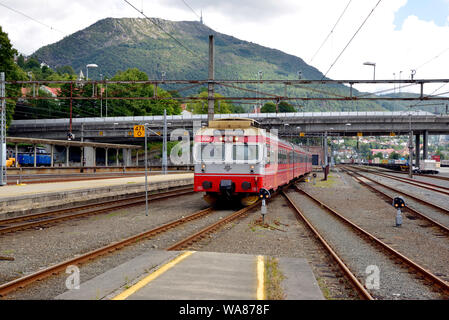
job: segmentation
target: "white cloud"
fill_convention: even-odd
[[[205,23],[216,31],[234,36],[238,38],[281,50],[300,57],[309,63],[312,56],[331,29],[348,0],[311,0],[307,1],[287,0],[230,0],[226,1],[186,0],[197,13],[203,10]],[[408,16],[400,30],[395,30],[394,15],[402,6],[406,5],[407,0],[388,0],[381,3],[328,75],[335,79],[371,79],[373,70],[362,63],[366,61],[376,61],[376,79],[391,79],[402,71],[402,78],[410,77],[410,71],[427,61],[448,47],[449,27],[440,27],[431,22],[421,20],[415,16]],[[2,0],[2,2],[68,34],[84,28],[102,18],[111,17],[140,17],[139,13],[121,0],[108,1],[104,0],[53,1],[49,0]],[[0,7],[0,24],[9,35],[15,47],[28,55],[43,45],[55,42],[64,36],[59,33],[51,30],[4,8]],[[365,0],[363,1],[352,1],[345,15],[329,40],[316,57],[312,64],[325,73],[329,67],[377,2],[379,0]],[[179,0],[161,0],[147,1],[131,0],[133,4],[140,9],[143,3],[143,10],[147,15],[173,20],[193,20],[198,18]],[[417,70],[416,78],[447,78],[449,67],[449,49],[445,54]]]

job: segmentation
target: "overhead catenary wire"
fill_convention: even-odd
[[[335,65],[338,61],[342,55],[356,36],[362,28],[373,13],[378,6],[382,0],[379,0],[373,8],[365,19],[345,46],[334,61],[326,72],[323,76],[321,80],[323,80]]]
[[[200,15],[197,14],[193,8],[184,0],[180,0],[197,16],[197,17],[201,19]]]
[[[10,7],[0,2],[0,6],[2,6],[23,16],[36,22],[37,23],[42,25],[50,29],[61,33],[64,34],[64,32],[53,27],[38,20],[20,11]]]
[[[441,89],[449,83],[445,83],[433,91],[428,95],[425,97],[434,97],[449,93],[449,92],[444,92],[437,95],[434,94]],[[412,105],[414,104],[407,106],[411,108],[414,107],[421,106],[424,101],[420,101],[419,103]]]
[[[42,22],[37,19],[30,16],[16,9],[10,7],[0,2],[0,6],[1,5],[6,8],[35,22],[44,26],[54,31],[56,31],[64,35],[67,35],[67,33],[53,27]],[[164,31],[164,32],[168,34],[165,30],[151,19],[144,15],[144,13],[128,2],[128,1],[124,0],[129,4],[136,10],[143,15],[160,29]],[[109,50],[108,54],[115,56],[117,58],[121,59],[124,58],[116,54]],[[79,37],[75,40],[80,41],[89,44],[89,41],[80,37]],[[186,47],[181,43],[182,46],[193,54],[196,55],[194,52]],[[175,37],[170,36],[173,38]],[[177,39],[174,40],[178,41]]]
[[[438,54],[432,58],[428,60],[414,69],[415,70],[417,70],[428,64],[433,61],[437,59],[441,56],[448,51],[449,51],[449,47],[448,47],[442,51]]]
[[[55,28],[40,21],[18,10],[5,5],[1,3],[0,4],[1,5],[16,13],[25,17],[54,31],[56,31],[64,35],[67,35],[67,33]],[[75,40],[79,41],[84,42],[88,45],[89,41],[85,39],[79,37]],[[108,51],[108,53],[116,57],[121,59],[122,57],[110,51]]]
[[[336,22],[327,36],[321,44],[320,46],[314,54],[310,61],[311,62],[313,61],[316,56],[319,52],[330,37],[334,31],[336,27],[345,13],[347,9],[352,1],[353,0],[349,0],[346,6],[343,11],[340,15]]]
[[[123,0],[134,9],[141,14],[154,25],[173,40],[180,46],[193,55],[203,60],[206,57],[202,57],[187,47],[179,40],[174,36],[168,32],[153,19],[149,17],[133,5],[127,0]]]

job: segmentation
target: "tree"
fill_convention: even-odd
[[[395,160],[399,159],[400,155],[398,153],[394,152],[393,152],[389,155],[389,159],[397,159]]]
[[[294,107],[287,102],[283,101],[281,102],[280,102],[278,106],[279,112],[285,113],[286,112],[294,112],[296,111]],[[261,108],[261,112],[264,113],[275,113],[276,111],[276,104],[272,102],[268,102],[264,104],[265,105]]]
[[[7,34],[3,32],[0,25],[0,72],[5,72],[5,77],[7,81],[16,80],[27,80],[26,75],[22,69],[14,63],[14,56],[18,53],[12,46]],[[8,126],[13,117],[16,101],[10,100],[6,100],[6,116],[7,126]],[[8,85],[6,88],[6,96],[15,97],[20,96],[20,85]]]
[[[208,114],[208,100],[207,102],[208,92],[204,91],[196,96],[202,98],[193,103],[189,103],[187,106],[187,109],[195,114]],[[214,113],[227,114],[231,113],[231,104],[225,100],[221,100],[216,99],[214,103]],[[217,93],[213,94],[217,98],[222,98],[223,96]]]
[[[443,150],[438,149],[435,154],[436,155],[440,156],[440,160],[444,160],[445,158],[445,154],[441,151]]]
[[[245,113],[245,111],[243,107],[241,105],[237,105],[231,104],[230,107],[231,113]]]
[[[275,113],[276,111],[276,107],[275,103],[271,102],[268,102],[264,104],[260,111],[263,113]]]
[[[180,104],[177,100],[169,99],[165,99],[163,100],[112,100],[110,104],[108,115],[115,116],[121,115],[122,116],[162,115],[165,109],[168,115],[181,114],[181,109]],[[154,86],[146,84],[112,84],[108,86],[108,96],[121,97],[153,97],[154,93]],[[117,73],[111,80],[120,81],[132,80],[137,81],[148,81],[148,77],[146,73],[136,68],[132,68],[125,71]],[[157,88],[157,97],[168,98],[172,97],[170,93],[160,88]]]
[[[25,64],[25,59],[23,55],[21,53],[18,57],[17,62],[18,66],[22,68],[24,68]]]
[[[24,66],[24,69],[27,71],[29,71],[35,68],[40,68],[40,64],[38,60],[34,58],[29,58],[26,62]]]
[[[63,75],[67,74],[70,75],[76,75],[75,71],[74,70],[71,66],[60,66],[62,67],[57,67],[56,70],[57,73],[62,76]]]
[[[376,158],[384,159],[383,158],[383,154],[380,152],[379,152],[373,156]]]
[[[283,101],[279,103],[279,112],[284,112],[282,113],[289,112],[294,112],[296,111],[294,107],[287,102]]]

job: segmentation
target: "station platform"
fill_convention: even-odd
[[[181,252],[156,250],[151,250],[146,253],[81,284],[79,288],[70,290],[56,297],[55,299],[70,300],[236,300],[266,300],[266,275],[264,262],[266,257],[253,255],[186,251]],[[305,259],[289,258],[279,258],[278,266],[284,277],[282,284],[285,299],[294,300],[323,300],[323,296],[310,267]]]
[[[23,185],[9,185],[0,187],[0,218],[17,214],[21,212],[26,213],[42,207],[46,208],[89,200],[129,194],[145,191],[145,176],[139,177],[115,178],[93,180],[58,182]],[[149,191],[162,190],[175,187],[181,187],[193,184],[193,173],[181,173],[177,174],[157,175],[148,175],[148,187]]]

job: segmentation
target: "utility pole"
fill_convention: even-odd
[[[412,178],[413,178],[413,132],[411,126],[411,120],[412,114],[411,116],[411,111],[410,109],[409,118],[409,177]]]
[[[102,91],[103,87],[101,85],[100,90],[100,114],[101,118],[103,117],[102,106],[102,99],[103,101]],[[103,80],[103,76],[104,75],[100,74],[101,81]],[[98,89],[98,86],[97,87]]]
[[[144,126],[145,144],[145,205],[146,203],[145,210],[145,215],[148,216],[148,182],[147,171],[148,167],[147,148],[147,131],[148,133],[147,126],[149,124],[145,123]]]
[[[410,131],[409,134],[409,177],[412,178],[413,178],[413,131]]]
[[[328,154],[327,137],[327,130],[324,135],[323,143],[324,151],[324,179],[326,182],[329,170],[328,165],[329,167],[328,160]]]
[[[81,146],[81,163],[81,167],[84,167],[85,160],[85,150],[84,152],[85,147],[83,146]],[[82,144],[84,141],[84,123],[85,122],[81,123],[81,127],[80,140]],[[106,164],[107,166],[107,163]]]
[[[163,137],[163,156],[162,160],[163,172],[164,175],[167,174],[167,126],[166,109],[164,109],[164,118]]]
[[[260,85],[261,85],[259,82],[258,87],[258,99],[259,97],[258,102],[259,109],[260,111],[262,107],[260,98],[261,94],[259,93],[260,89]],[[261,81],[262,79],[262,71],[258,71],[259,80]]]
[[[106,112],[106,117],[108,117],[108,106],[107,102],[108,104],[107,93],[108,95],[107,86],[107,82],[105,82],[105,86],[106,88],[105,87],[106,100],[106,104],[105,109],[106,107],[105,114]],[[109,80],[106,78],[105,78],[105,81]]]
[[[1,71],[0,76],[0,97],[1,101],[0,108],[1,106],[0,121],[0,164],[1,168],[0,179],[0,186],[4,186],[7,182],[6,169],[6,101],[5,96],[6,98],[5,85],[5,73]]]
[[[215,101],[214,94],[214,82],[213,84],[214,78],[214,37],[213,35],[209,35],[209,74],[208,81],[209,79],[208,88],[208,122],[212,121],[214,118],[214,105]]]

